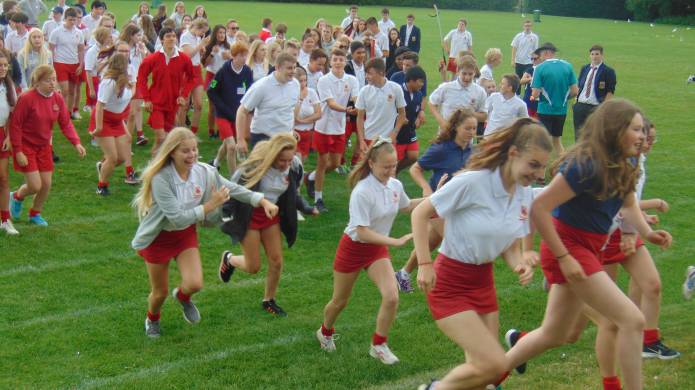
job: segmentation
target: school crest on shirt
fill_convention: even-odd
[[[195,185],[193,190],[193,194],[194,198],[201,198],[203,193],[203,192],[202,188],[198,185]]]
[[[53,111],[58,112],[59,110],[59,108],[58,104],[54,103],[52,107]]]
[[[394,100],[394,96],[391,94],[390,93],[387,97],[387,101],[390,102],[392,102]]]
[[[392,192],[392,201],[394,204],[398,204],[399,203],[399,199],[400,195],[398,192]]]
[[[528,210],[526,206],[522,205],[519,217],[519,220],[523,221],[527,221],[529,217]]]

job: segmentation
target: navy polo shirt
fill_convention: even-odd
[[[432,191],[435,191],[439,181],[444,174],[448,174],[450,178],[455,173],[463,168],[471,154],[472,149],[469,144],[464,150],[452,140],[439,143],[435,143],[430,146],[425,153],[418,159],[418,165],[424,170],[431,170],[432,172],[429,182]]]
[[[397,144],[409,144],[417,141],[416,128],[415,123],[422,106],[423,96],[421,92],[417,91],[411,94],[407,89],[406,84],[401,84],[403,91],[406,104],[405,108],[407,121],[401,128],[397,136]]]
[[[389,80],[401,85],[405,83],[405,73],[402,71],[398,71],[391,76]],[[423,86],[420,91],[422,93],[423,97],[428,95],[427,94],[427,82],[426,78],[425,78]]]

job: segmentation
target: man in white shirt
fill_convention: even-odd
[[[237,151],[244,156],[249,150],[246,137],[250,134],[250,142],[252,147],[258,142],[269,138],[276,134],[292,132],[294,123],[294,109],[299,99],[300,86],[297,80],[293,78],[296,66],[296,58],[288,53],[281,53],[278,57],[275,71],[269,75],[255,82],[242,98],[240,106],[237,112],[236,121],[238,135],[237,144]],[[249,114],[254,111],[253,117]]]
[[[46,5],[42,0],[21,0],[18,5],[22,12],[28,17],[27,26],[34,27],[38,27],[38,17],[45,12],[49,10]]]
[[[487,125],[484,132],[485,137],[497,131],[510,125],[520,118],[528,118],[527,106],[524,101],[519,98],[515,93],[519,86],[520,80],[515,74],[507,74],[502,76],[500,84],[500,91],[490,95],[486,101],[486,107],[488,114],[488,118]]]
[[[201,72],[201,52],[205,47],[210,38],[203,39],[203,37],[208,30],[208,21],[202,18],[194,20],[189,29],[180,36],[180,50],[190,57],[193,66],[194,76],[194,86],[190,96],[193,104],[193,113],[191,119],[191,130],[197,134],[202,108],[202,100],[204,92],[204,84]],[[185,106],[180,109],[181,120],[183,119],[188,108]]]
[[[447,69],[451,74],[452,81],[455,76],[458,70],[456,64],[457,55],[461,52],[472,52],[473,48],[473,43],[472,34],[466,30],[467,24],[466,19],[459,19],[457,29],[453,29],[445,36],[442,44],[444,48],[449,54],[449,59]]]
[[[236,40],[235,35],[239,30],[240,28],[238,23],[235,19],[232,19],[228,20],[226,25],[227,39],[228,42],[231,46]]]
[[[51,19],[44,22],[42,29],[44,36],[45,41],[47,42],[50,35],[54,30],[62,24],[63,14],[64,10],[61,6],[57,6],[52,9]]]
[[[68,8],[64,13],[64,20],[63,25],[55,29],[51,34],[48,41],[50,50],[53,54],[53,63],[61,93],[65,98],[66,107],[70,110],[74,107],[76,92],[81,80],[81,76],[84,66],[84,38],[82,32],[77,28],[76,24],[78,17],[78,11],[74,8]]]
[[[307,77],[307,87],[316,90],[319,79],[324,75],[323,71],[325,68],[328,57],[325,52],[321,49],[314,49],[311,54],[309,61],[306,67]]]
[[[457,66],[458,70],[458,76],[455,80],[443,83],[430,95],[429,102],[430,111],[439,125],[440,130],[446,128],[450,116],[457,110],[461,108],[467,108],[473,111],[475,116],[479,123],[484,122],[487,118],[487,111],[485,107],[485,102],[487,98],[487,94],[485,90],[477,84],[473,82],[477,67],[475,60],[469,56],[465,56],[458,60]]]
[[[388,8],[383,8],[381,12],[382,18],[383,19],[379,20],[378,25],[380,32],[384,35],[388,37],[389,30],[396,27],[394,22],[390,19],[390,12]]]
[[[517,34],[513,39],[511,43],[512,50],[511,59],[511,64],[515,69],[515,73],[520,79],[526,71],[533,66],[531,58],[532,53],[539,47],[539,36],[532,32],[533,21],[526,19],[523,24],[523,31]]]
[[[349,10],[349,14],[346,18],[345,17],[341,23],[342,30],[346,30],[349,26],[351,26],[354,19],[357,18],[358,6],[356,5],[352,5]]]
[[[377,21],[375,17],[371,17],[367,19],[366,23],[368,31],[372,31],[374,42],[380,51],[382,56],[376,56],[372,58],[387,58],[389,55],[389,41],[388,36],[380,31],[379,26]]]
[[[29,34],[27,27],[28,18],[27,15],[22,12],[17,12],[11,16],[11,21],[14,25],[14,29],[9,30],[4,40],[5,46],[8,50],[15,55],[23,48],[25,43],[28,38]]]
[[[82,22],[86,27],[86,37],[92,36],[91,34],[98,26],[100,20],[106,8],[106,4],[99,0],[94,0],[91,5],[91,12],[82,18]]]

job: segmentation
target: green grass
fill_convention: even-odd
[[[195,298],[204,320],[195,327],[182,321],[179,307],[169,300],[162,310],[164,336],[158,340],[145,339],[142,328],[149,286],[142,260],[129,248],[138,221],[129,206],[136,189],[121,183],[122,169],[117,170],[110,199],[99,199],[94,193],[96,182],[94,162],[101,157],[97,149],[88,147],[88,157],[81,162],[59,133],[54,144],[63,161],[56,166],[53,189],[43,214],[50,224],[48,230],[27,225],[26,213],[16,225],[22,234],[17,237],[0,237],[0,293],[3,297],[0,319],[0,388],[153,388],[368,389],[411,388],[443,373],[464,360],[463,352],[439,332],[431,318],[421,293],[402,295],[398,317],[389,341],[402,363],[386,368],[366,355],[379,301],[378,292],[364,276],[357,284],[351,302],[338,321],[338,352],[331,355],[322,353],[312,335],[322,320],[322,308],[332,292],[331,266],[337,243],[347,220],[348,191],[343,178],[330,174],[326,194],[330,213],[300,225],[300,237],[292,250],[285,250],[285,267],[278,299],[290,317],[274,320],[259,309],[265,272],[252,276],[237,274],[230,285],[223,285],[215,277],[219,253],[231,245],[225,236],[215,229],[200,229],[201,256],[207,285]],[[679,290],[685,267],[694,262],[695,245],[690,240],[695,175],[690,161],[694,155],[691,103],[695,93],[684,86],[685,77],[695,70],[690,55],[695,49],[695,31],[681,30],[671,34],[672,26],[544,16],[535,28],[543,41],[551,40],[561,49],[559,56],[572,62],[576,70],[588,60],[588,47],[599,42],[606,48],[606,62],[618,71],[617,95],[634,99],[657,125],[660,139],[648,162],[649,177],[644,197],[662,197],[670,202],[672,211],[662,217],[662,226],[675,236],[674,248],[665,252],[650,246],[663,280],[662,330],[668,344],[684,353],[680,360],[644,362],[645,387],[652,389],[695,388],[693,302],[684,302]],[[526,376],[513,376],[504,387],[510,389],[598,389],[600,381],[592,349],[595,330],[592,326],[578,344],[549,351],[531,362]],[[305,26],[322,17],[334,23],[344,18],[344,7],[296,4],[204,2],[213,23],[235,17],[246,32],[255,33],[264,15],[289,25],[290,36],[298,37]],[[501,328],[516,327],[527,329],[539,326],[546,301],[539,270],[530,287],[519,287],[515,277],[503,264],[496,264]],[[442,11],[444,30],[451,29],[462,15],[469,20],[478,59],[488,47],[501,47],[506,57],[495,73],[497,79],[508,71],[509,43],[522,24],[518,14]],[[439,82],[435,64],[440,56],[437,28],[427,9],[391,8],[398,25],[410,11],[423,31],[422,60],[433,89]],[[108,7],[118,15],[120,25],[135,12],[137,2],[111,1]],[[401,215],[393,228],[394,236],[409,231],[409,218]],[[218,144],[204,139],[200,147],[204,161],[211,157]],[[147,149],[135,147],[135,164],[141,169],[147,163]],[[411,247],[391,250],[396,267],[403,263]],[[435,131],[430,117],[421,135],[423,150]],[[412,197],[420,193],[406,175],[400,175]],[[85,118],[77,125],[85,146],[88,142]],[[362,7],[360,15],[378,15],[378,7]],[[571,144],[571,121],[567,122],[565,144]],[[10,182],[15,189],[22,177],[13,173]],[[180,280],[172,264],[171,287]]]

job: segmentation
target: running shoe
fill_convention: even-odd
[[[5,231],[7,235],[18,235],[19,233],[14,227],[11,220],[8,219],[0,224],[0,230],[4,230]]]
[[[136,145],[140,146],[144,146],[148,144],[148,139],[143,135],[139,136],[138,136],[136,141]]]
[[[172,290],[172,296],[180,303],[182,307],[183,315],[184,319],[191,324],[195,324],[200,322],[200,314],[197,308],[194,303],[190,299],[188,302],[184,302],[178,299],[177,294],[178,296],[179,288],[177,287]]]
[[[306,184],[307,195],[310,199],[314,199],[315,197],[315,180],[313,180],[309,179],[310,175],[311,174],[306,174],[304,178],[305,186]]]
[[[378,345],[371,345],[370,349],[369,354],[376,359],[387,365],[392,365],[398,363],[399,359],[391,351],[386,343]]]
[[[52,155],[52,159],[54,163],[56,163],[60,162],[60,158],[53,150]]]
[[[228,251],[224,251],[221,257],[220,265],[219,266],[218,275],[220,279],[223,283],[228,283],[236,268],[229,262],[229,258],[232,256],[232,252]]]
[[[45,219],[44,220],[40,214],[37,214],[29,218],[29,223],[32,224],[39,226],[47,227],[48,225],[47,221]]]
[[[659,340],[656,342],[648,345],[644,345],[642,355],[643,358],[657,358],[661,360],[668,360],[676,358],[680,356],[679,352],[668,347],[663,344],[661,340]]]
[[[148,318],[146,318],[145,323],[145,335],[151,338],[157,338],[161,336],[160,322],[159,320],[155,321],[152,321]]]
[[[277,304],[274,299],[270,299],[272,300],[262,302],[262,308],[267,312],[276,316],[281,317],[287,317],[287,313],[278,305]]]
[[[90,142],[91,146],[97,148],[99,147],[96,137],[92,137]]]
[[[323,199],[320,199],[315,202],[315,208],[322,214],[328,212],[328,208],[325,205],[323,201]]]
[[[132,185],[136,185],[140,184],[141,180],[137,177],[135,173],[130,173],[132,174],[127,174],[124,180],[124,183],[127,184]]]
[[[110,192],[107,186],[98,186],[96,192],[96,194],[100,196],[105,197],[110,195]]]
[[[320,327],[316,332],[316,337],[320,344],[321,349],[327,352],[332,352],[336,351],[335,339],[334,338],[335,335],[327,336],[323,334]]]
[[[412,287],[409,274],[403,270],[398,270],[400,271],[395,272],[395,276],[398,283],[399,290],[406,293],[410,293],[414,292],[414,288]]]
[[[21,201],[16,200],[14,196],[14,192],[10,192],[10,209],[11,217],[16,220],[19,219],[20,215],[21,215],[22,207],[23,202]]]
[[[510,350],[516,344],[521,337],[521,332],[515,329],[511,329],[506,332],[505,336],[505,340],[508,347]],[[522,363],[515,368],[515,371],[519,374],[524,374],[526,370],[526,363]]]
[[[682,292],[685,299],[690,300],[692,297],[695,290],[695,266],[689,266],[686,271],[686,278],[683,284]]]

